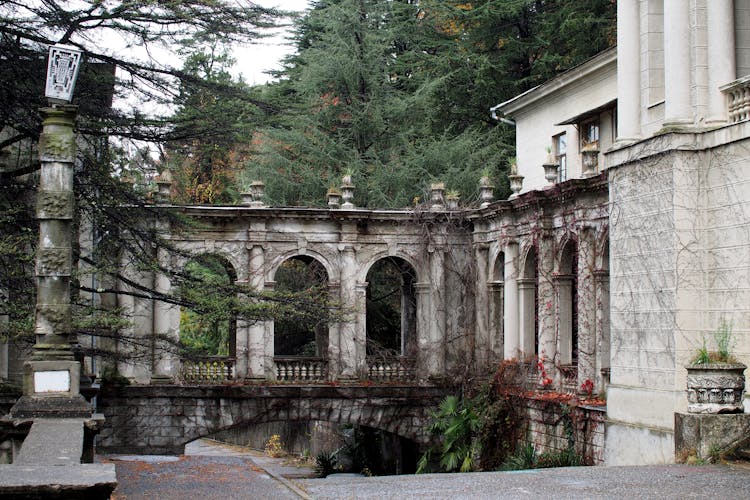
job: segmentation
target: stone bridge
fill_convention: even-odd
[[[430,437],[427,428],[430,421],[430,412],[435,410],[441,399],[452,393],[452,389],[439,387],[374,385],[340,386],[331,384],[313,386],[279,385],[159,386],[130,386],[105,388],[98,398],[99,410],[106,416],[106,426],[98,437],[97,450],[111,453],[164,454],[181,454],[186,443],[224,430],[275,421],[324,421],[339,424],[359,425],[387,431],[422,445],[428,444]]]

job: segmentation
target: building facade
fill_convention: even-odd
[[[732,326],[734,353],[745,364],[750,358],[750,317],[746,301],[750,285],[750,213],[747,209],[750,168],[747,113],[750,1],[631,0],[618,2],[618,44],[616,50],[602,54],[528,93],[495,107],[495,112],[517,120],[520,175],[524,176],[524,190],[541,188],[539,177],[545,153],[537,144],[525,145],[529,127],[553,149],[558,134],[575,135],[563,126],[575,122],[579,138],[568,141],[565,161],[571,166],[573,154],[584,160],[592,113],[600,123],[597,171],[607,176],[609,196],[609,303],[611,380],[607,390],[608,423],[605,454],[607,464],[662,463],[674,460],[674,413],[685,411],[686,364],[723,321]],[[567,118],[571,107],[580,109],[573,120]],[[604,71],[605,61],[613,68],[616,59],[616,72]],[[617,117],[610,124],[602,112]]]

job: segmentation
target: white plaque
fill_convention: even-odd
[[[34,392],[37,393],[60,392],[70,392],[70,374],[68,370],[57,370],[55,371],[38,371],[34,372]]]

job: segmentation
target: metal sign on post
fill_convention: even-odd
[[[50,99],[67,103],[71,102],[74,88],[79,69],[81,65],[82,51],[76,47],[67,45],[57,44],[50,47],[47,71],[47,76],[45,90],[45,96]]]

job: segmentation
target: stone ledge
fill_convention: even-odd
[[[0,465],[0,498],[49,499],[105,499],[109,498],[117,483],[114,464],[84,464],[67,466],[38,466]]]

